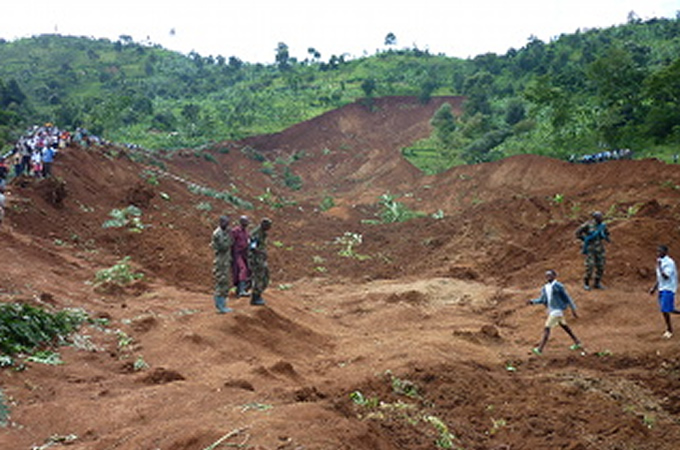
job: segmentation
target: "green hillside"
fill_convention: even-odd
[[[304,62],[289,57],[287,45],[279,43],[273,65],[248,64],[235,57],[184,55],[155,46],[141,45],[122,35],[119,41],[50,35],[0,43],[0,142],[5,150],[26,126],[49,121],[66,128],[83,127],[105,139],[120,143],[133,143],[151,149],[197,148],[218,141],[274,132],[362,98],[370,105],[371,96],[416,95],[424,102],[435,95],[462,95],[467,97],[465,114],[457,116],[445,107],[433,117],[434,135],[404,151],[405,155],[426,171],[436,172],[453,164],[486,161],[518,153],[537,153],[563,157],[616,148],[632,148],[638,155],[653,154],[667,157],[679,151],[680,129],[680,19],[655,19],[643,22],[633,16],[625,26],[588,30],[561,36],[548,43],[532,38],[522,49],[512,49],[504,55],[485,54],[466,60],[431,54],[416,48],[397,49],[392,45],[375,55],[350,60],[334,55],[324,61],[312,47]]]

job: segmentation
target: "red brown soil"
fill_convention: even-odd
[[[677,449],[680,441],[680,336],[665,341],[655,299],[646,292],[654,281],[655,246],[662,241],[680,250],[680,169],[656,160],[620,161],[583,166],[528,154],[487,164],[458,167],[437,176],[423,176],[400,156],[400,149],[429,133],[429,118],[444,100],[460,110],[459,98],[436,99],[425,106],[408,97],[347,106],[278,134],[222,144],[204,154],[188,150],[164,159],[157,185],[145,180],[155,167],[135,162],[125,150],[69,148],[59,155],[54,170],[61,183],[15,179],[10,187],[7,219],[1,229],[0,301],[37,303],[49,308],[80,307],[94,317],[110,319],[106,329],[83,326],[79,345],[59,348],[64,364],[56,367],[29,362],[25,371],[1,370],[0,386],[10,409],[10,425],[0,430],[0,449],[28,449],[52,443],[75,449],[143,449],[188,450],[212,448],[299,449],[434,449],[442,436],[439,421],[452,433],[452,449]],[[251,307],[245,299],[230,299],[234,314],[216,315],[212,304],[210,235],[221,213],[273,218],[270,246],[271,285],[266,293],[267,307]],[[529,354],[541,334],[545,311],[525,303],[538,295],[545,268],[555,268],[580,308],[580,318],[569,320],[589,351],[584,355],[570,351],[568,338],[557,329],[542,357]],[[583,262],[573,231],[595,208],[607,213],[611,235],[604,291],[584,292],[580,287]],[[147,277],[131,287],[115,292],[93,288],[95,273],[125,256]],[[262,163],[247,157],[248,148],[259,150],[271,162],[297,154],[289,168],[302,177],[303,189],[294,192],[262,172]],[[373,225],[379,195],[398,194],[400,201],[428,216],[402,223]],[[143,210],[142,222],[149,225],[141,234],[101,226],[111,210],[134,203]],[[231,193],[256,205],[252,211],[188,190],[187,182]],[[341,257],[335,239],[346,232],[361,233],[364,242],[353,250],[368,259]],[[336,206],[325,212],[318,207],[325,196],[333,197]],[[268,190],[280,204],[276,207],[258,199]],[[357,391],[368,401],[359,405],[349,395]],[[133,339],[122,346],[117,329]],[[440,209],[444,218],[429,217]],[[149,367],[134,367],[142,359]]]

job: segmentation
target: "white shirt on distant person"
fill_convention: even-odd
[[[659,259],[660,263],[660,268],[657,264],[656,273],[658,284],[658,291],[669,291],[675,293],[677,289],[677,272],[676,265],[673,259],[667,255]],[[664,278],[661,273],[662,272],[668,276]]]

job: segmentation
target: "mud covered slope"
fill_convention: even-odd
[[[352,104],[303,123],[298,124],[280,133],[248,139],[242,143],[266,154],[276,156],[298,153],[302,156],[295,166],[295,170],[303,175],[305,187],[330,194],[341,193],[347,198],[352,194],[368,199],[367,194],[373,195],[381,189],[407,190],[421,175],[417,169],[401,157],[401,149],[418,140],[429,136],[431,129],[429,122],[436,111],[443,103],[449,103],[456,114],[461,113],[463,97],[437,97],[425,104],[412,97],[388,97]]]
[[[445,99],[422,105],[410,98],[377,99],[373,109],[354,104],[274,135],[223,143],[207,151],[188,150],[153,161],[115,147],[88,149],[68,148],[58,156],[53,180],[14,179],[9,189],[7,219],[0,230],[0,301],[38,304],[47,308],[83,307],[92,317],[107,319],[106,327],[84,326],[74,345],[58,349],[65,364],[54,366],[28,362],[25,370],[1,369],[0,386],[10,413],[10,424],[0,429],[0,449],[29,449],[47,445],[91,450],[120,449],[198,450],[209,448],[298,449],[542,449],[676,449],[680,436],[680,352],[677,338],[662,340],[663,326],[653,297],[645,292],[653,282],[654,246],[663,241],[680,253],[680,169],[654,160],[612,162],[583,166],[527,154],[488,164],[454,168],[438,176],[424,177],[400,157],[400,148],[428,134],[430,116]],[[218,214],[273,218],[269,252],[272,281],[264,308],[251,307],[246,299],[230,299],[234,314],[215,315],[211,301],[211,254],[207,244]],[[569,351],[569,339],[557,329],[543,357],[529,355],[542,330],[545,312],[525,302],[538,294],[547,267],[554,267],[580,307],[580,319],[567,318],[587,348],[585,354]],[[579,288],[583,262],[573,231],[595,208],[606,213],[612,235],[604,291],[585,292]],[[126,288],[102,291],[91,284],[96,273],[126,256],[146,278]],[[255,148],[271,161],[304,151],[289,167],[303,178],[302,189],[293,192],[262,171],[262,163],[250,158],[247,148]],[[388,191],[426,216],[399,224],[375,224],[378,196]],[[102,227],[113,208],[140,207],[143,231]],[[336,240],[348,231],[363,236],[352,256],[341,256]],[[333,196],[336,206],[324,212],[318,206],[324,196]]]

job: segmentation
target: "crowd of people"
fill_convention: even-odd
[[[227,304],[230,290],[235,290],[237,297],[250,297],[250,305],[262,306],[266,304],[262,296],[269,283],[269,271],[267,263],[267,236],[272,224],[271,220],[267,218],[262,219],[260,223],[252,232],[247,231],[250,223],[248,216],[241,216],[236,226],[230,229],[230,220],[228,216],[221,216],[217,227],[212,234],[211,246],[214,252],[214,260],[213,273],[215,280],[214,302],[218,313],[226,313],[234,311]]]
[[[5,169],[0,169],[0,175],[4,175],[0,183],[5,184],[11,168],[14,176],[27,175],[41,178],[51,176],[55,156],[57,152],[67,146],[72,141],[70,132],[62,130],[50,123],[40,126],[34,126],[16,141],[12,149],[4,155],[0,156],[0,162]]]
[[[8,182],[12,178],[23,176],[39,178],[46,178],[51,176],[56,154],[72,143],[85,147],[109,143],[83,128],[77,128],[74,133],[61,129],[50,122],[40,126],[36,125],[28,129],[14,144],[9,151],[4,152],[0,151],[0,225],[5,215],[5,192]]]
[[[567,292],[563,284],[556,280],[557,272],[551,269],[545,272],[546,281],[539,298],[528,300],[528,304],[541,304],[546,306],[548,314],[544,327],[543,335],[538,346],[531,350],[536,355],[542,354],[551,334],[552,329],[559,326],[564,330],[573,341],[572,350],[581,350],[584,346],[567,323],[565,316],[565,310],[571,309],[573,316],[578,318],[576,304]],[[588,291],[592,289],[605,289],[602,280],[604,273],[606,260],[605,255],[605,242],[610,242],[610,235],[601,212],[596,211],[591,214],[591,219],[584,223],[577,229],[575,234],[578,239],[582,241],[582,253],[585,257],[585,272],[583,280],[583,288]],[[678,276],[675,262],[669,255],[669,248],[665,245],[659,245],[657,249],[656,272],[656,283],[648,290],[651,295],[658,292],[657,298],[659,309],[663,317],[666,329],[663,334],[663,338],[670,339],[673,335],[673,328],[670,314],[680,314],[675,305],[675,298],[678,282]]]
[[[6,185],[7,179],[11,176],[17,177],[22,175],[43,178],[51,176],[53,164],[56,154],[73,142],[84,147],[107,143],[84,128],[77,128],[74,133],[61,129],[50,122],[40,126],[34,126],[26,131],[14,144],[12,148],[4,154],[0,154],[0,185]]]
[[[590,164],[614,160],[633,159],[633,152],[629,149],[615,149],[613,150],[607,150],[591,154],[581,155],[583,156],[572,155],[568,158],[570,162],[575,163]]]

